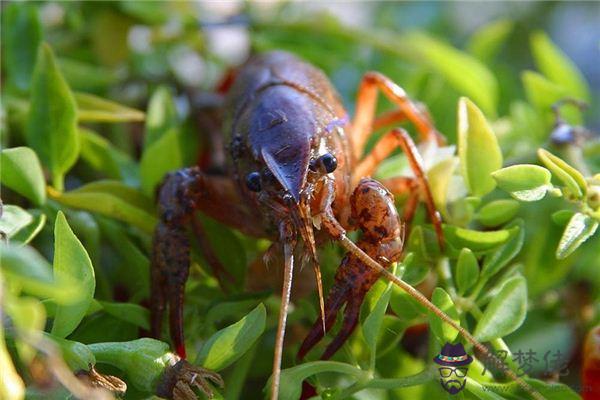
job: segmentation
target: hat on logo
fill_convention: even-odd
[[[467,354],[462,343],[453,344],[447,343],[443,347],[440,354],[434,357],[433,361],[439,365],[455,367],[462,366],[470,364],[474,360],[471,356]]]

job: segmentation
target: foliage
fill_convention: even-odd
[[[158,379],[176,357],[166,342],[142,338],[150,326],[147,308],[151,236],[157,221],[154,194],[165,173],[210,157],[207,135],[198,135],[187,94],[213,90],[233,62],[212,44],[210,29],[198,31],[192,2],[125,2],[115,3],[11,3],[2,7],[2,77],[1,175],[3,205],[0,228],[7,241],[0,247],[0,398],[63,397],[74,387],[57,372],[61,385],[42,386],[32,367],[42,364],[51,375],[63,365],[46,355],[58,350],[71,372],[91,374],[92,368],[122,377],[128,385],[125,399],[149,398],[156,389]],[[279,5],[268,18],[253,4],[245,8],[253,50],[287,49],[318,65],[332,78],[349,107],[363,70],[382,70],[425,104],[450,144],[437,149],[421,147],[436,206],[443,216],[446,248],[440,252],[432,227],[419,212],[407,240],[405,258],[393,272],[430,297],[435,305],[496,352],[507,352],[509,369],[520,370],[512,358],[522,342],[548,346],[554,333],[562,338],[559,351],[576,360],[574,327],[586,330],[598,323],[600,290],[599,269],[600,178],[598,137],[557,145],[548,140],[555,126],[551,105],[564,97],[598,102],[576,66],[542,31],[529,32],[529,58],[539,71],[520,71],[499,56],[507,46],[526,46],[512,34],[518,21],[497,20],[473,33],[464,50],[429,33],[390,31],[385,12],[392,4],[381,4],[380,27],[366,30],[345,25],[328,14],[286,18],[296,5]],[[431,360],[445,342],[465,341],[456,331],[391,283],[379,281],[366,297],[359,328],[332,361],[291,362],[299,340],[316,318],[319,307],[313,291],[294,299],[288,326],[280,399],[297,399],[308,380],[323,398],[415,399],[444,396]],[[272,272],[260,263],[269,242],[246,237],[212,220],[201,217],[217,257],[237,280],[223,291],[198,249],[194,248],[190,280],[186,287],[185,329],[190,362],[221,372],[227,385],[218,395],[226,399],[263,397],[270,371],[279,300],[279,285],[264,286]],[[522,390],[475,357],[463,398],[524,398]],[[548,398],[574,398],[579,366],[573,365],[561,384],[549,384],[533,372],[525,379]],[[321,249],[324,285],[328,288],[343,254],[338,246]],[[405,157],[395,153],[377,170],[377,179],[400,175],[408,171]],[[184,57],[201,59],[203,78],[198,82],[181,71]],[[585,115],[573,106],[561,114],[569,127],[584,126]],[[430,329],[426,346],[409,346],[425,323]],[[593,310],[591,318],[569,308],[567,298]],[[60,23],[46,21],[53,6],[63,12]],[[588,292],[582,296],[579,287],[583,281]]]

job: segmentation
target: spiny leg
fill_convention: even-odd
[[[377,142],[372,150],[356,167],[353,180],[355,181],[363,177],[372,175],[377,167],[395,148],[400,147],[406,156],[416,179],[420,184],[427,210],[437,235],[440,247],[443,249],[444,243],[442,228],[441,216],[435,207],[429,183],[424,170],[423,161],[413,141],[406,131],[400,128],[396,128],[388,132]]]
[[[380,260],[387,266],[399,259],[402,253],[404,232],[395,207],[393,196],[379,183],[371,179],[363,179],[356,188],[351,196],[352,216],[364,234],[358,244],[361,249],[374,258]],[[338,311],[345,302],[344,321],[338,334],[326,349],[322,359],[330,358],[343,344],[355,329],[357,323],[361,305],[365,295],[377,280],[379,276],[378,272],[371,269],[352,253],[347,253],[336,273],[335,282],[328,297],[326,309],[327,323],[326,331],[330,330]],[[301,346],[298,357],[302,358],[324,335],[323,330],[317,320]],[[344,232],[333,216],[329,204],[324,203],[324,226],[333,237],[343,236]],[[331,184],[324,189],[331,191]]]
[[[353,142],[354,154],[357,159],[360,159],[363,153],[366,142],[372,131],[374,123],[377,100],[377,91],[380,90],[387,98],[398,106],[400,111],[416,126],[423,140],[435,140],[439,145],[445,142],[444,138],[435,128],[431,122],[427,114],[422,111],[419,106],[408,97],[404,90],[390,79],[383,75],[377,72],[369,72],[364,75],[358,91],[357,103],[357,110],[352,124],[353,128]]]

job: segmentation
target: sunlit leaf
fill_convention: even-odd
[[[431,312],[429,314],[429,321],[430,327],[434,335],[436,336],[440,343],[444,343],[448,342],[451,343],[456,339],[458,332],[456,329],[444,322],[437,316]],[[446,291],[438,287],[434,291],[432,297],[432,303],[449,316],[456,324],[460,325],[460,321],[458,312],[452,300]]]
[[[17,148],[3,149],[0,154],[0,164],[2,167],[0,170],[0,180],[2,184],[29,199],[36,205],[41,205],[46,201],[45,181],[40,162],[35,152],[29,148],[25,147],[15,147]]]
[[[525,279],[521,276],[515,276],[506,281],[498,293],[492,300],[486,308],[475,329],[474,336],[481,341],[488,341],[495,338],[502,337],[516,330],[523,322],[526,316],[527,304],[527,287]]]
[[[551,173],[546,169],[537,165],[525,164],[521,164],[500,169],[492,173],[493,179],[495,179],[499,187],[507,192],[516,199],[523,201],[535,201],[539,200],[545,196],[547,191],[552,189],[551,178]]]
[[[591,217],[581,213],[575,213],[571,218],[564,231],[556,251],[556,257],[559,259],[564,259],[572,253],[582,244],[596,232],[599,222]]]
[[[456,283],[459,295],[465,294],[477,281],[479,277],[479,267],[477,259],[474,255],[471,250],[467,248],[463,248],[460,253],[457,261],[456,272]]]
[[[25,392],[25,385],[19,374],[16,370],[9,352],[6,346],[4,335],[4,328],[0,327],[0,397],[4,399],[23,399]]]
[[[265,328],[266,312],[265,307],[261,304],[239,321],[219,331],[209,338],[203,346],[197,358],[197,363],[208,369],[217,371],[222,370],[241,357],[255,342],[262,334]]]
[[[10,318],[15,328],[19,329],[19,334],[28,335],[35,335],[44,329],[46,321],[46,314],[44,306],[38,299],[31,297],[17,297],[9,295],[4,297],[4,308],[6,313]],[[16,344],[20,359],[25,363],[29,363],[35,355],[36,351],[29,342],[17,340]]]
[[[129,223],[139,228],[148,233],[152,233],[157,220],[150,208],[149,210],[147,198],[142,194],[134,189],[115,181],[99,181],[88,184],[72,191],[61,193],[50,191],[51,197],[60,203],[71,207],[99,213],[100,214]]]
[[[441,212],[442,216],[447,218],[448,214],[447,205],[447,198],[449,187],[452,181],[451,180],[455,170],[458,165],[459,161],[457,157],[451,157],[433,166],[427,173],[434,202],[437,209]]]
[[[487,63],[491,62],[499,51],[513,30],[514,22],[507,20],[497,20],[485,25],[477,30],[471,37],[468,46],[469,52],[481,60]]]
[[[498,85],[496,79],[487,67],[471,56],[439,40],[421,33],[407,34],[404,40],[412,47],[416,57],[420,58],[436,72],[445,78],[458,92],[471,98],[489,115],[495,116],[498,96]]]
[[[495,135],[484,116],[474,103],[466,98],[461,98],[458,107],[458,152],[461,162],[462,173],[470,193],[476,196],[483,196],[495,188],[496,184],[490,173],[502,167],[503,158]]]
[[[589,90],[582,74],[575,65],[550,39],[543,31],[538,31],[531,35],[530,40],[532,52],[536,65],[539,69],[547,78],[565,88],[569,96],[575,97],[585,101],[589,100]]]
[[[79,152],[79,136],[77,130],[77,112],[75,100],[67,84],[57,66],[51,48],[46,44],[42,44],[39,50],[33,76],[31,91],[31,101],[26,132],[28,145],[34,149],[44,165],[49,168],[54,186],[59,190],[63,189],[63,176],[73,165],[77,159]]]
[[[510,237],[510,231],[505,229],[493,231],[479,231],[445,225],[444,228],[444,233],[449,242],[456,248],[469,248],[474,251],[484,251],[492,249],[506,242]]]
[[[544,149],[538,149],[538,156],[547,168],[551,170],[554,175],[564,184],[568,187],[572,195],[580,199],[587,192],[587,184],[585,179],[582,174],[563,160]]]
[[[76,303],[70,305],[60,306],[57,308],[51,332],[52,334],[63,338],[69,335],[77,326],[86,313],[94,295],[95,287],[94,269],[86,250],[78,239],[73,233],[66,220],[63,213],[59,212],[56,219],[55,230],[54,276],[58,279],[63,276],[68,276],[75,280],[83,295]]]
[[[138,110],[101,98],[97,96],[85,93],[75,93],[74,97],[77,104],[77,117],[80,122],[108,122],[113,123],[139,121],[143,121],[145,117],[144,113]]]

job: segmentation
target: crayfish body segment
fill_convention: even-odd
[[[190,264],[190,242],[184,225],[189,223],[208,263],[221,281],[226,275],[193,214],[198,211],[248,235],[272,239],[275,247],[283,249],[285,260],[284,281],[271,389],[272,398],[277,398],[285,319],[292,277],[294,248],[299,245],[312,260],[321,302],[321,317],[302,347],[301,356],[319,340],[343,304],[347,302],[345,329],[323,355],[330,357],[352,332],[360,304],[365,294],[379,276],[350,253],[345,257],[325,306],[322,300],[317,248],[323,241],[340,239],[345,231],[359,228],[364,232],[358,247],[386,266],[401,257],[403,233],[391,194],[409,194],[402,220],[410,224],[419,200],[424,200],[442,245],[441,219],[435,209],[420,157],[410,136],[402,129],[393,129],[383,135],[371,150],[365,154],[365,146],[374,129],[407,119],[415,125],[422,140],[442,143],[443,139],[421,108],[411,101],[400,87],[381,74],[373,72],[365,74],[359,89],[354,119],[350,120],[334,89],[321,71],[287,53],[275,52],[255,57],[240,68],[223,104],[223,133],[230,144],[227,163],[217,168],[222,174],[208,173],[195,166],[168,174],[159,192],[160,220],[154,235],[152,266],[151,328],[153,336],[159,336],[164,312],[168,304],[171,336],[178,353],[185,358],[183,330],[183,291]],[[379,164],[398,147],[405,152],[415,177],[403,177],[380,183],[362,178],[371,176]],[[380,117],[375,116],[378,90],[398,108]]]

